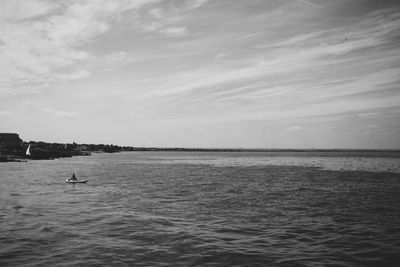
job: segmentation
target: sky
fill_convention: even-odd
[[[24,141],[99,143],[122,145],[164,147],[247,148],[315,148],[400,149],[400,3],[396,1],[354,0],[89,0],[0,0],[0,132],[17,132]]]

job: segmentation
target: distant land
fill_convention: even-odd
[[[331,152],[347,154],[353,152],[374,152],[379,151],[386,152],[388,156],[398,156],[399,150],[355,149],[289,149],[285,148],[281,149],[272,149],[262,148],[258,149],[252,148],[195,148],[165,147],[145,147],[121,146],[110,144],[90,144],[64,143],[51,143],[39,141],[31,141],[27,142],[22,140],[17,133],[0,133],[0,162],[15,161],[23,161],[29,159],[52,159],[65,157],[82,156],[89,156],[93,153],[111,153],[131,151],[152,151],[203,152],[269,152],[273,153],[286,152],[300,153],[303,152]]]

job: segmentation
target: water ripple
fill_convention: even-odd
[[[82,158],[75,158],[46,162],[33,162],[16,169],[14,165],[1,164],[0,177],[3,181],[0,191],[0,266],[248,266],[396,266],[400,260],[400,177],[398,173],[330,170],[306,166],[284,166],[248,164],[248,158],[240,164],[197,164],[201,162],[232,162],[228,155],[208,155],[199,161],[199,154],[186,155],[186,162],[177,162],[175,154],[168,162],[168,154],[105,154]],[[72,168],[83,179],[89,179],[88,184],[76,185],[65,184],[65,179]],[[241,157],[236,156],[235,161],[242,161]],[[257,163],[258,154],[252,159]]]

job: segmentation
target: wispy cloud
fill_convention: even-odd
[[[126,60],[128,57],[128,53],[124,51],[120,51],[118,52],[113,52],[107,55],[106,57],[108,61],[113,62],[117,62]]]
[[[158,139],[160,143],[168,145],[167,134],[161,136],[153,129],[160,127],[180,136],[195,127],[183,127],[190,125],[201,127],[203,133],[223,140],[222,136],[230,136],[233,129],[239,134],[231,140],[238,140],[248,135],[254,136],[254,142],[266,139],[280,141],[269,134],[267,125],[274,124],[276,134],[288,133],[284,137],[312,134],[317,136],[318,123],[333,124],[321,126],[322,131],[334,133],[357,119],[361,128],[379,134],[377,128],[363,127],[369,125],[385,128],[389,134],[385,140],[394,140],[397,127],[393,122],[400,116],[397,107],[399,102],[400,50],[397,44],[400,39],[400,6],[391,2],[374,3],[364,0],[349,5],[346,1],[320,1],[308,0],[286,1],[235,1],[187,0],[183,1],[163,0],[76,0],[68,1],[32,0],[28,2],[4,0],[0,12],[0,89],[1,125],[24,125],[33,117],[74,118],[65,122],[80,123],[89,129],[86,134],[98,132],[102,120],[108,120],[113,129],[128,128],[137,134],[134,138],[127,134],[124,139],[135,138],[142,140]],[[93,122],[90,126],[85,124],[86,117]],[[110,129],[108,134],[120,137]],[[303,127],[297,133],[293,127]],[[42,107],[57,105],[56,109]],[[372,116],[356,115],[377,113]],[[68,126],[59,124],[60,129]]]
[[[87,78],[91,76],[91,74],[88,70],[82,69],[69,73],[63,73],[58,75],[57,77],[63,80],[74,80]]]
[[[3,1],[0,16],[0,31],[2,42],[0,56],[0,69],[1,73],[0,80],[2,87],[14,87],[26,82],[32,83],[37,82],[58,82],[54,79],[65,80],[88,77],[90,72],[86,70],[74,70],[75,65],[88,60],[94,55],[78,47],[104,33],[110,28],[111,23],[117,19],[119,14],[128,10],[136,9],[155,1],[105,1],[101,0],[89,1],[72,1],[65,4],[59,2],[31,0],[27,3],[18,1]],[[67,70],[66,74],[61,72]]]
[[[35,0],[23,3],[17,1],[7,0],[2,0],[2,7],[0,11],[0,21],[9,21],[13,22],[32,18],[45,15],[49,13],[54,10],[57,6],[47,2],[41,1],[35,1]]]
[[[48,113],[52,115],[53,117],[58,118],[72,117],[76,117],[80,115],[76,112],[60,110],[56,110],[52,108],[44,108],[43,111]]]
[[[175,37],[179,37],[183,36],[187,34],[187,28],[185,27],[169,27],[161,30],[160,31],[168,36]]]
[[[0,116],[12,115],[11,114],[13,113],[11,111],[1,110],[0,111]]]
[[[302,130],[305,128],[301,126],[292,126],[288,128],[284,131],[287,133],[297,132]]]
[[[290,73],[296,76],[296,71],[304,72],[305,69],[322,69],[334,64],[341,64],[340,58],[332,58],[335,56],[343,56],[350,53],[356,53],[361,50],[383,45],[396,31],[400,30],[400,24],[396,15],[387,20],[387,24],[384,31],[381,30],[382,25],[374,23],[377,17],[371,16],[358,23],[345,29],[340,27],[324,31],[320,31],[297,35],[281,42],[273,44],[274,49],[270,51],[267,50],[264,57],[260,57],[251,64],[244,67],[233,69],[219,69],[187,71],[174,75],[172,79],[173,83],[168,82],[169,78],[166,78],[162,89],[153,90],[148,94],[151,96],[165,96],[177,94],[183,94],[195,90],[200,90],[222,84],[254,79],[271,79],[269,78]],[[267,44],[263,49],[268,49],[273,46]],[[217,58],[221,58],[226,54],[218,54]],[[259,94],[253,91],[251,94],[255,95]],[[181,80],[182,86],[177,82]]]
[[[191,0],[191,4],[192,8],[197,8],[207,3],[208,2],[212,1],[210,0]]]

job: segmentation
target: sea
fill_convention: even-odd
[[[400,151],[350,151],[333,151],[209,152],[149,152],[95,153],[91,156],[36,161],[0,163],[0,266],[400,266]],[[80,180],[90,180],[85,184],[67,184],[66,180],[74,173]]]

